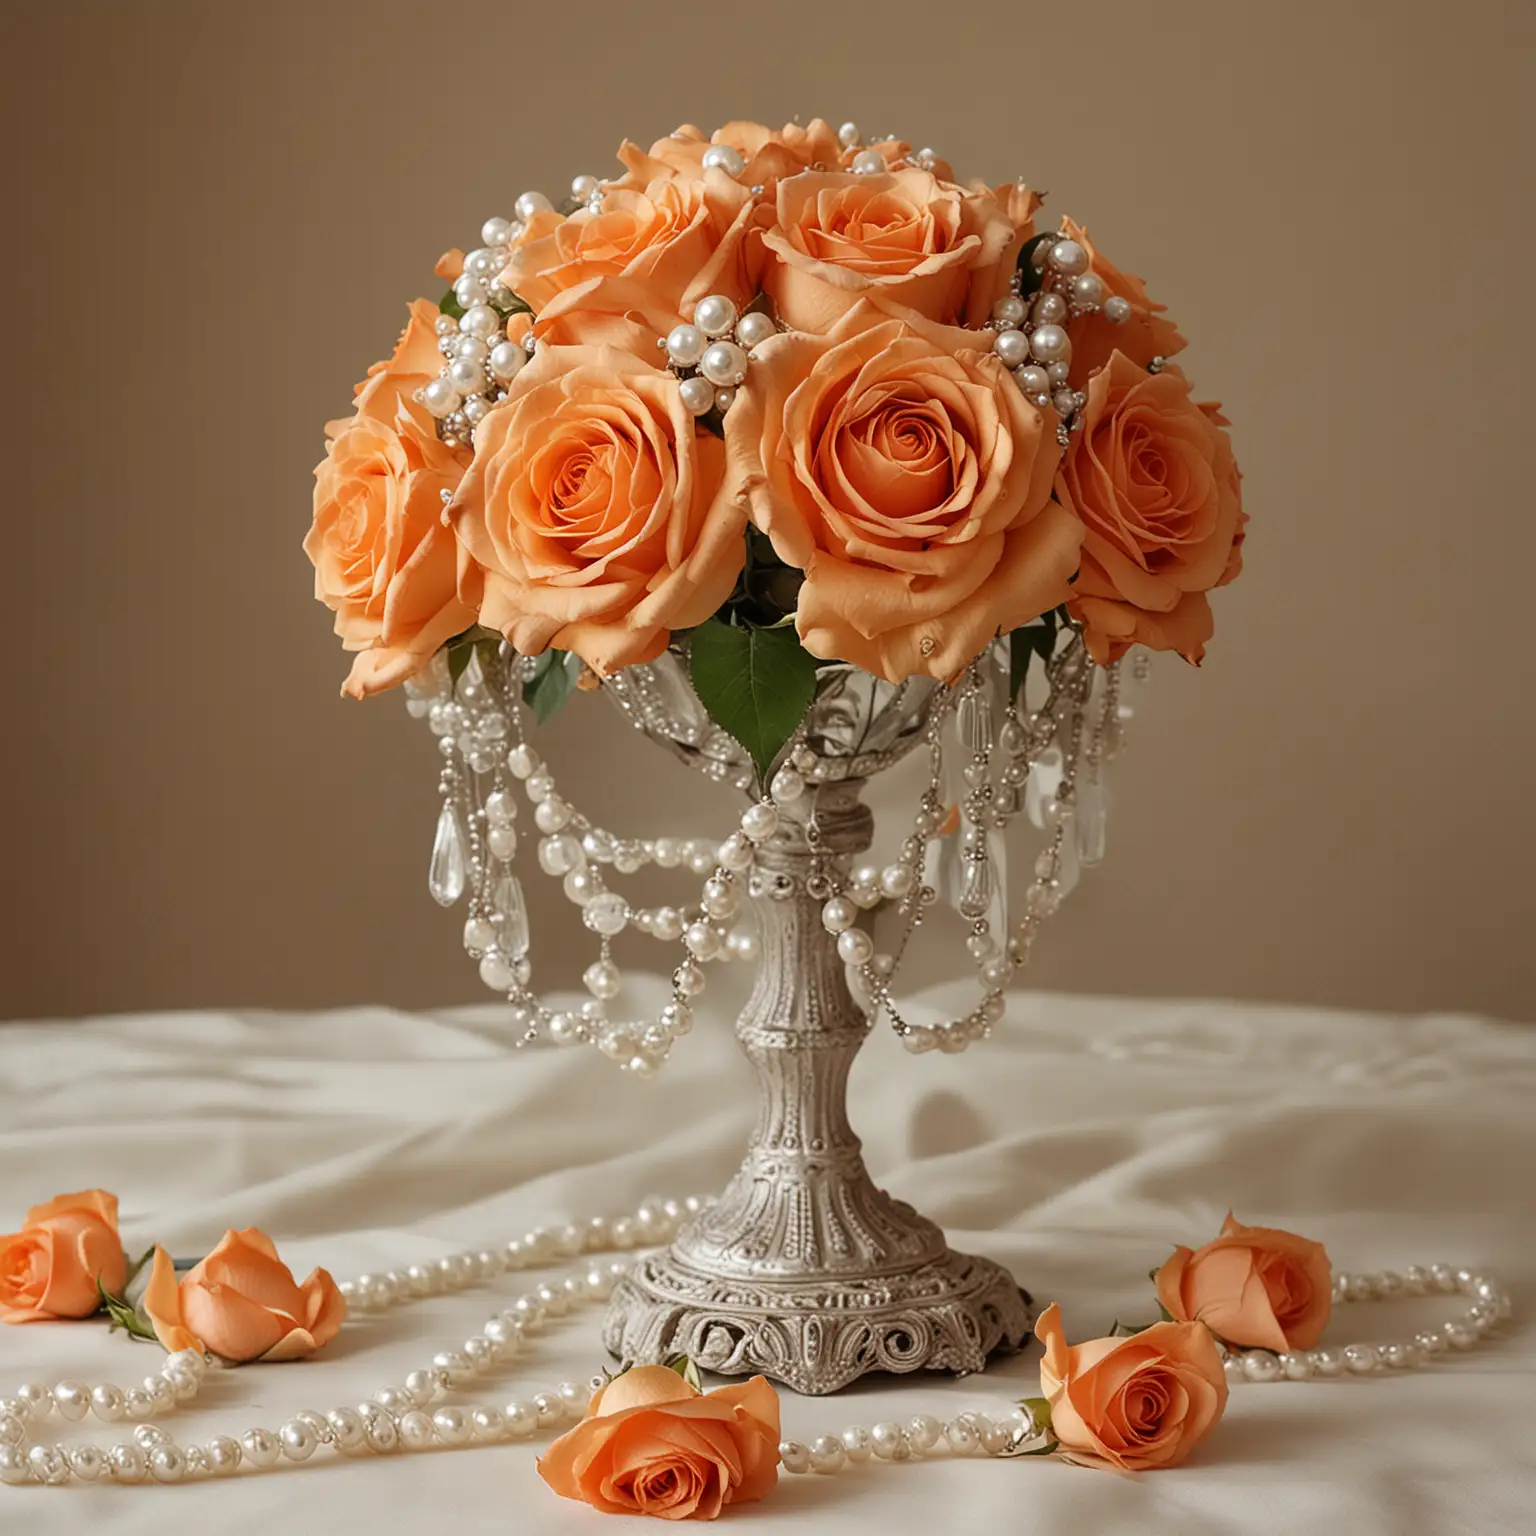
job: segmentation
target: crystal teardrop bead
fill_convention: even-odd
[[[1075,834],[1078,854],[1082,864],[1087,866],[1098,865],[1105,858],[1108,803],[1108,792],[1103,783],[1085,777],[1077,784]]]
[[[499,933],[499,948],[513,959],[519,959],[526,955],[530,946],[529,922],[526,904],[520,883],[516,876],[507,873],[498,881],[495,888],[495,907],[501,918]]]
[[[982,859],[966,864],[959,909],[962,916],[972,919],[986,916],[991,902],[992,886],[990,861]]]
[[[444,907],[453,905],[463,896],[466,882],[466,859],[463,835],[458,816],[452,804],[445,802],[438,818],[429,867],[429,890],[434,900]]]
[[[993,743],[991,708],[990,702],[985,693],[979,690],[964,695],[957,706],[957,722],[960,738],[966,749],[974,755],[991,750]]]

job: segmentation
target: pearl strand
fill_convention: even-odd
[[[263,1427],[185,1447],[148,1420],[195,1400],[215,1360],[192,1350],[173,1353],[138,1389],[69,1381],[23,1384],[0,1402],[0,1484],[92,1482],[166,1483],[309,1463],[323,1449],[356,1456],[470,1447],[532,1438],[580,1419],[603,1376],[584,1384],[569,1382],[500,1404],[457,1407],[439,1401],[518,1355],[526,1341],[579,1304],[605,1302],[629,1264],[623,1259],[587,1265],[519,1296],[471,1336],[354,1406],[295,1411],[275,1432]],[[1334,1300],[1344,1302],[1435,1294],[1461,1294],[1477,1298],[1464,1316],[1407,1344],[1354,1345],[1279,1355],[1262,1349],[1226,1354],[1228,1380],[1263,1382],[1379,1372],[1423,1365],[1446,1348],[1469,1349],[1511,1314],[1509,1297],[1487,1273],[1436,1265],[1367,1275],[1338,1274],[1334,1281]],[[353,1312],[375,1312],[479,1284],[500,1275],[590,1253],[666,1242],[682,1220],[705,1209],[706,1199],[648,1200],[631,1215],[538,1228],[497,1248],[469,1252],[339,1283]],[[839,1435],[781,1442],[778,1453],[787,1474],[830,1474],[871,1459],[894,1462],[935,1455],[1011,1457],[1050,1447],[1050,1432],[1022,1405],[996,1418],[968,1411],[945,1423],[928,1414],[847,1427]],[[77,1423],[91,1414],[105,1423],[137,1420],[131,1438],[109,1446],[48,1444],[38,1432],[50,1417]]]
[[[1412,1340],[1359,1343],[1283,1353],[1262,1349],[1227,1349],[1223,1364],[1229,1383],[1267,1383],[1383,1373],[1387,1371],[1422,1368],[1448,1349],[1467,1350],[1511,1315],[1511,1300],[1497,1281],[1488,1274],[1437,1264],[1362,1275],[1339,1273],[1334,1276],[1332,1294],[1335,1303],[1458,1294],[1475,1298],[1471,1308],[1437,1328],[1417,1331]]]

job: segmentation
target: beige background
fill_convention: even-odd
[[[344,668],[299,549],[323,421],[345,410],[352,380],[392,343],[411,295],[437,292],[431,261],[528,187],[605,169],[621,135],[648,140],[681,121],[822,114],[934,144],[966,174],[1027,175],[1152,284],[1192,339],[1191,372],[1233,415],[1253,520],[1246,577],[1218,598],[1218,636],[1203,672],[1164,662],[1117,778],[1111,855],[1040,944],[1039,985],[1133,993],[1193,993],[1536,1016],[1532,918],[1533,511],[1529,492],[1532,10],[1522,0],[1395,4],[838,5],[187,3],[65,3],[4,5],[3,288],[9,299],[4,411],[5,869],[0,1014],[211,1004],[438,1003],[476,993],[456,928],[424,895],[436,767],[430,740],[393,699],[359,707],[335,696]],[[549,735],[576,798],[621,815],[655,794],[698,807],[697,787],[584,698]],[[690,816],[656,809],[636,832],[686,829]]]

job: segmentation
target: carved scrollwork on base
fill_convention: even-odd
[[[682,1352],[719,1374],[763,1374],[809,1395],[836,1391],[868,1372],[979,1371],[996,1350],[1018,1348],[1032,1323],[1028,1299],[1005,1270],[991,1261],[950,1252],[938,1227],[872,1184],[845,1109],[848,1072],[869,1028],[850,996],[834,942],[820,922],[820,903],[804,889],[810,853],[803,826],[790,812],[759,859],[761,873],[788,877],[757,902],[763,952],[755,987],[736,1027],[739,1040],[755,1067],[759,1085],[759,1116],[744,1162],[720,1199],[685,1226],[670,1249],[644,1258],[619,1285],[605,1323],[604,1344],[619,1359],[653,1363]],[[816,811],[822,854],[847,857],[868,847],[872,818],[858,798],[859,784],[848,781],[820,794]]]

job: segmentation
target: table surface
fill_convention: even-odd
[[[1017,994],[998,1036],[962,1057],[909,1057],[887,1033],[872,1038],[853,1075],[852,1114],[876,1178],[946,1227],[954,1245],[1004,1261],[1039,1300],[1059,1299],[1075,1339],[1151,1312],[1146,1274],[1175,1244],[1207,1241],[1230,1206],[1246,1222],[1284,1226],[1324,1241],[1339,1268],[1372,1269],[1442,1261],[1491,1269],[1512,1289],[1517,1317],[1491,1344],[1403,1376],[1234,1389],[1225,1422],[1186,1467],[1133,1479],[1041,1461],[872,1464],[832,1478],[784,1478],[770,1500],[726,1515],[767,1531],[1221,1531],[1498,1532],[1533,1529],[1536,1469],[1530,1425],[1536,1333],[1526,1319],[1536,1277],[1536,1029],[1461,1016],[1387,1017],[1310,1009]],[[496,1007],[413,1014],[368,1007],[319,1014],[181,1013],[0,1026],[0,1228],[54,1192],[102,1184],[120,1194],[129,1251],[158,1240],[180,1256],[203,1252],[229,1224],[263,1226],[299,1274],[320,1263],[342,1277],[489,1245],[575,1214],[620,1213],[647,1197],[718,1189],[737,1164],[753,1111],[750,1077],[724,1019],[707,1013],[655,1081],[632,1081],[592,1052],[513,1051]],[[96,1533],[334,1531],[571,1532],[642,1528],[554,1498],[537,1478],[530,1444],[459,1453],[353,1461],[185,1487],[0,1488],[0,1530]],[[497,1311],[527,1280],[506,1276],[487,1287],[358,1320],[317,1360],[231,1372],[166,1428],[189,1443],[366,1396]],[[786,1433],[805,1441],[854,1421],[1001,1407],[1038,1389],[1036,1346],[974,1378],[908,1377],[861,1384],[834,1399],[783,1398]],[[159,1354],[96,1326],[61,1324],[0,1329],[0,1391],[26,1380],[137,1381]],[[596,1312],[584,1309],[475,1391],[474,1401],[504,1400],[602,1367]],[[1329,1339],[1399,1337],[1448,1314],[1452,1301],[1428,1299],[1340,1309]],[[913,1017],[939,1014],[944,991],[927,994]]]

